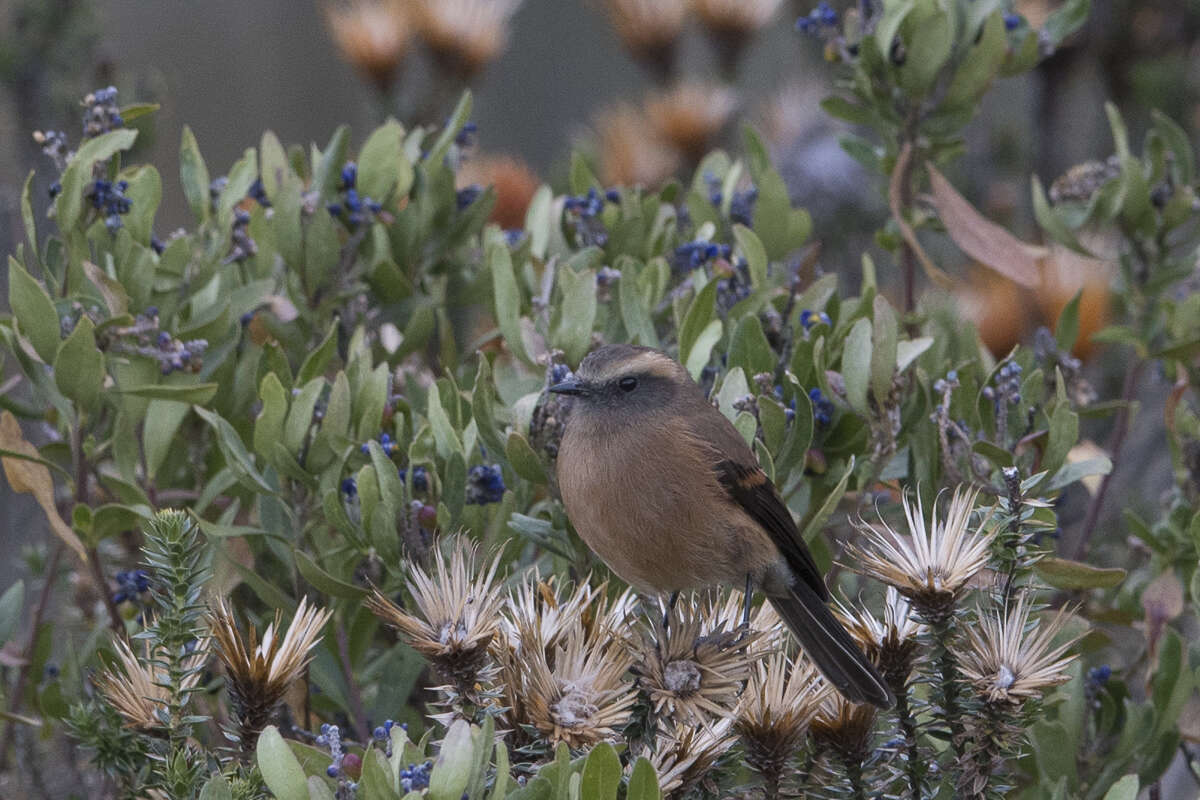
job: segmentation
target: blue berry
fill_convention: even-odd
[[[500,502],[506,489],[500,465],[492,465],[479,465],[472,467],[468,474],[466,496],[466,503],[479,505]]]
[[[341,173],[341,181],[343,189],[351,189],[356,187],[357,175],[357,166],[355,162],[351,161],[346,163],[343,167]]]
[[[340,770],[337,764],[330,764],[327,768],[326,773],[328,777],[332,778],[336,778],[340,775]]]
[[[1012,31],[1021,26],[1022,22],[1024,21],[1021,15],[1009,12],[1004,14],[1003,18],[1005,27],[1007,31]]]
[[[457,191],[456,196],[456,207],[460,212],[471,206],[482,192],[482,188],[477,184],[473,184]]]
[[[346,477],[341,483],[340,488],[342,493],[348,498],[354,498],[357,494],[357,490],[356,479],[353,477]]]

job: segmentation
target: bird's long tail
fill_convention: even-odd
[[[881,708],[891,708],[895,702],[894,697],[876,668],[872,665],[851,636],[813,589],[802,581],[795,581],[787,594],[767,596],[769,600],[808,655],[834,687],[851,702],[870,703]]]

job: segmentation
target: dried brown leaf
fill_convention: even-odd
[[[58,512],[54,497],[54,484],[48,468],[37,462],[15,457],[0,457],[6,478],[14,492],[32,494],[42,509],[55,533],[77,554],[81,561],[87,561],[86,549],[72,528],[65,523]],[[40,458],[36,448],[25,440],[15,416],[6,410],[0,413],[0,449],[24,454],[34,459]]]
[[[928,168],[930,176],[933,202],[950,237],[965,253],[991,269],[1026,287],[1037,287],[1041,280],[1040,260],[1046,256],[1046,249],[1023,242],[1003,227],[987,219],[967,201],[933,165],[929,163]]]

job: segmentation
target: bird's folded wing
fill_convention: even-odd
[[[783,555],[796,577],[811,587],[822,601],[829,601],[830,595],[821,574],[801,536],[788,508],[767,476],[757,465],[742,464],[726,458],[716,463],[714,468],[718,481],[729,497],[766,530]]]

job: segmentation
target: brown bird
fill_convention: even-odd
[[[734,426],[712,405],[684,368],[661,350],[614,343],[588,354],[572,378],[550,387],[549,391],[574,397],[557,460],[558,482],[568,515],[587,545],[622,579],[644,593],[670,593],[722,584],[747,587],[747,604],[753,589],[761,589],[827,679],[848,699],[889,708],[895,701],[885,682],[825,604],[831,597],[785,503]]]

